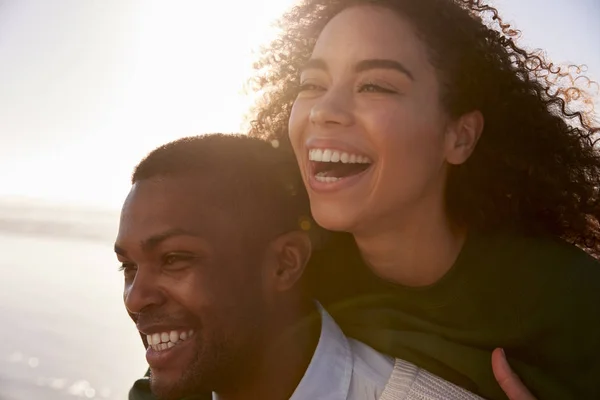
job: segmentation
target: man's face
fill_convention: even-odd
[[[115,250],[124,271],[124,299],[126,307],[141,334],[147,349],[147,360],[151,369],[151,388],[159,398],[173,399],[199,391],[215,390],[226,378],[241,373],[237,370],[259,347],[259,339],[264,325],[260,319],[269,313],[264,300],[261,276],[261,251],[254,251],[242,240],[251,234],[225,204],[231,204],[219,189],[224,183],[207,175],[193,178],[160,178],[140,181],[134,184],[123,207]]]

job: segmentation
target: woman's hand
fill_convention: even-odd
[[[495,378],[507,396],[509,400],[536,400],[536,398],[532,395],[519,378],[512,370],[509,365],[503,350],[497,347],[492,354],[492,367]]]

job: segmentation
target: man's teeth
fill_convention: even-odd
[[[174,331],[166,332],[156,333],[146,336],[148,344],[152,349],[156,351],[160,351],[165,350],[174,346],[179,343],[188,339],[194,335],[194,330],[179,331],[173,330]]]
[[[373,162],[369,157],[362,155],[352,154],[336,150],[328,149],[311,149],[309,152],[309,161],[326,162],[337,162],[348,163],[369,164]]]

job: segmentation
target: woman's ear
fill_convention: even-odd
[[[447,132],[446,139],[446,160],[449,164],[458,165],[463,164],[470,157],[474,150],[482,133],[484,126],[484,117],[480,111],[476,110],[465,114],[452,123]]]
[[[268,272],[272,287],[275,291],[282,292],[290,290],[300,281],[312,252],[311,240],[306,232],[298,231],[292,231],[279,236],[272,241],[269,248],[271,255],[269,258],[271,261]]]

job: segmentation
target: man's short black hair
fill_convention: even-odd
[[[143,180],[167,177],[194,177],[209,174],[227,182],[223,195],[226,199],[223,205],[232,207],[232,212],[236,212],[246,217],[244,222],[257,224],[268,231],[276,230],[281,233],[297,229],[308,229],[310,212],[308,199],[295,158],[289,152],[275,147],[269,142],[244,135],[236,135],[215,133],[211,134],[183,138],[158,147],[142,160],[135,169],[132,178],[132,184]],[[274,225],[266,227],[267,223]]]

